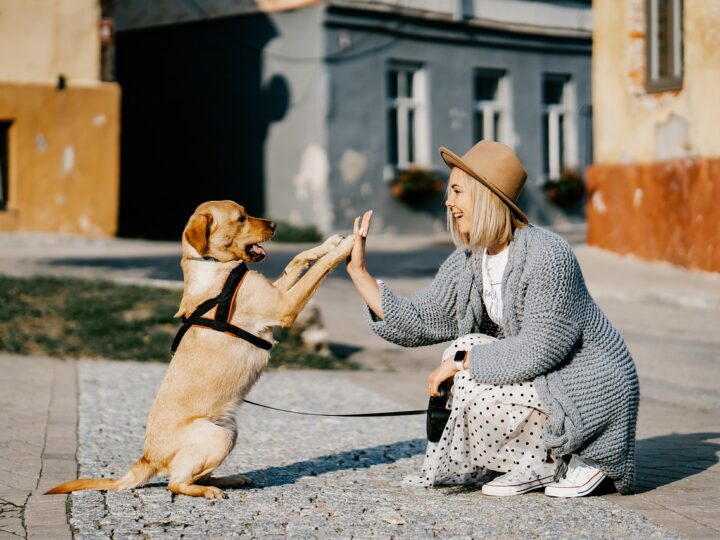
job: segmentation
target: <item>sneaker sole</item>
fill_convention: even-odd
[[[500,486],[495,486],[487,484],[483,485],[482,492],[484,495],[497,496],[511,496],[518,495],[545,488],[546,486],[554,481],[554,476],[549,476],[533,481],[530,486],[525,483],[516,485]]]
[[[585,483],[581,486],[570,486],[566,487],[562,486],[547,486],[545,489],[545,494],[552,497],[569,498],[586,496],[593,491],[606,477],[605,473],[598,472]]]

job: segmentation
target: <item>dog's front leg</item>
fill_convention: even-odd
[[[294,285],[300,277],[302,273],[316,261],[327,254],[339,245],[343,238],[341,235],[333,235],[320,245],[300,253],[294,257],[284,270],[282,274],[273,284],[275,288],[282,292],[286,291]]]
[[[323,280],[336,266],[350,255],[354,242],[354,235],[350,235],[341,241],[337,247],[318,260],[297,282],[294,286],[282,295],[281,315],[280,320],[283,327],[291,326],[297,316],[311,298],[317,288]]]

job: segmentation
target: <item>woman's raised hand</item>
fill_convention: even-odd
[[[347,270],[350,275],[357,275],[366,271],[365,247],[372,216],[372,210],[364,213],[363,217],[356,217],[354,224],[354,231],[355,241],[350,255],[347,260]]]
[[[354,226],[354,244],[350,255],[347,259],[346,269],[354,284],[358,292],[378,319],[383,319],[383,314],[379,287],[375,280],[367,270],[366,265],[365,251],[366,241],[371,223],[372,211],[367,211],[363,216],[355,219]]]

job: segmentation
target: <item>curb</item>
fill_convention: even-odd
[[[28,540],[36,539],[71,540],[73,536],[69,522],[68,495],[61,496],[55,495],[47,496],[42,494],[56,484],[77,478],[78,468],[76,459],[77,445],[77,364],[71,360],[54,363],[52,385],[45,436],[45,442],[41,457],[41,468],[36,489],[30,494],[25,509],[25,524]]]

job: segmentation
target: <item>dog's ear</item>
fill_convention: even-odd
[[[184,240],[193,248],[197,251],[198,256],[202,257],[203,253],[207,246],[207,240],[211,225],[212,225],[212,216],[209,214],[194,214],[189,220],[184,232]]]

